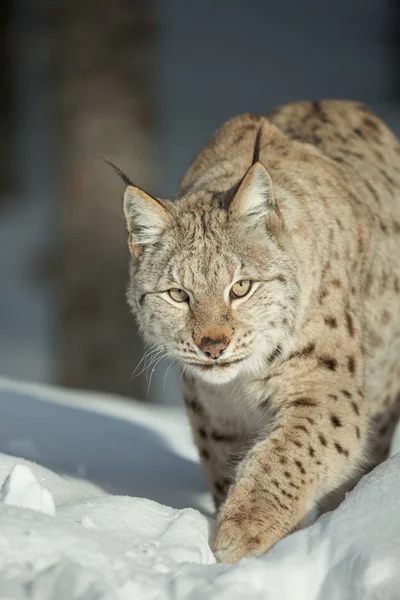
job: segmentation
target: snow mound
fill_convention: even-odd
[[[50,492],[40,484],[28,466],[23,464],[16,464],[12,469],[3,484],[0,490],[0,500],[5,504],[34,509],[50,515],[55,515],[55,507],[53,498]]]
[[[336,511],[325,515],[310,527],[286,537],[261,558],[244,560],[235,565],[217,565],[209,546],[213,533],[213,520],[208,517],[204,491],[196,477],[187,478],[187,461],[194,456],[184,417],[176,412],[125,404],[114,399],[110,408],[103,397],[65,394],[51,389],[41,390],[0,382],[0,422],[13,426],[0,441],[0,450],[14,439],[28,441],[17,446],[28,453],[33,446],[42,464],[0,453],[0,599],[5,600],[209,600],[353,600],[398,599],[400,586],[400,455],[396,455],[364,478]],[[129,469],[112,461],[131,439],[121,442],[121,429],[113,422],[117,418],[131,424],[134,435],[138,423],[149,430],[149,436],[140,436],[141,452],[131,452]],[[105,482],[107,490],[76,477],[79,465],[76,447],[83,453],[89,472]],[[120,486],[124,476],[131,489],[153,491],[148,498],[110,494],[107,489]],[[58,469],[43,439],[64,441],[62,463]],[[100,423],[106,452],[99,446],[97,471],[89,446],[93,437],[98,444],[96,429]],[[56,405],[74,412],[69,431],[72,441],[65,437],[65,420],[57,420]],[[24,410],[30,402],[43,419],[42,429],[35,423],[29,428]],[[154,460],[154,447],[159,455],[159,471]],[[185,499],[187,508],[178,507],[179,500]],[[85,428],[78,429],[84,416]],[[52,469],[42,465],[53,461]],[[154,478],[151,486],[145,477]],[[194,474],[199,466],[193,461]]]
[[[87,497],[84,482],[70,481],[71,495],[58,504],[55,512],[46,514],[41,504],[28,501],[37,498],[37,486],[41,487],[28,465],[16,463],[7,479],[11,481],[6,488],[16,491],[19,502],[7,502],[4,495],[0,513],[0,572],[1,590],[13,591],[17,598],[63,599],[80,598],[83,589],[88,598],[106,597],[112,590],[136,588],[140,598],[148,598],[148,590],[160,588],[160,582],[173,573],[185,562],[194,565],[211,564],[215,561],[208,544],[210,522],[198,512],[190,508],[179,510],[161,505],[151,500],[107,495]],[[50,481],[53,474],[46,469],[36,466],[37,478]],[[15,472],[23,482],[34,482],[34,486],[15,486]],[[82,499],[77,496],[77,488],[83,492]],[[26,594],[27,589],[37,591],[30,595]],[[0,455],[0,462],[10,458]],[[94,595],[87,590],[97,590]]]

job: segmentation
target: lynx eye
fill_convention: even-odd
[[[233,285],[231,289],[230,294],[232,298],[240,298],[246,296],[250,291],[252,286],[252,282],[249,280],[240,280]]]
[[[178,288],[171,288],[168,292],[169,296],[176,302],[186,302],[189,298],[188,294],[182,289]]]

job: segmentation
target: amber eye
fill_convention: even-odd
[[[243,297],[247,295],[251,289],[253,283],[249,280],[242,280],[237,282],[233,285],[231,289],[230,294],[232,298],[239,298]]]
[[[182,289],[178,288],[171,288],[168,292],[169,296],[176,302],[186,302],[189,298],[188,294]]]

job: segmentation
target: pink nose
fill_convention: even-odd
[[[199,347],[203,352],[205,354],[210,358],[215,359],[219,358],[229,345],[230,344],[222,340],[213,340],[209,338],[205,338],[202,342]]]

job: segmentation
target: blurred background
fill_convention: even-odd
[[[241,112],[265,113],[279,103],[306,99],[345,98],[361,100],[376,110],[399,135],[400,131],[400,5],[396,0],[255,0],[248,2],[232,0],[112,0],[2,0],[0,7],[1,44],[0,95],[0,374],[7,377],[122,394],[158,403],[179,403],[178,375],[166,360],[155,369],[133,376],[144,351],[125,302],[128,256],[121,203],[124,184],[96,157],[103,152],[119,165],[136,183],[155,195],[173,198],[179,180],[193,157],[222,122]]]

